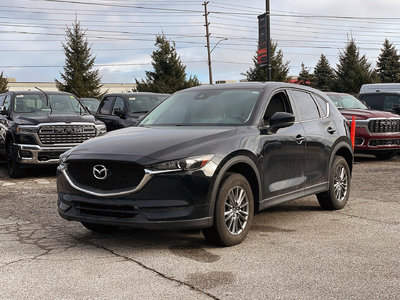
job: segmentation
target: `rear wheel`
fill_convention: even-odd
[[[351,181],[351,175],[349,167],[346,160],[341,156],[336,156],[334,159],[330,175],[329,182],[329,190],[326,192],[318,194],[317,197],[320,204],[324,209],[337,210],[343,208],[346,204],[348,200],[350,191]]]
[[[386,152],[388,153],[383,153],[375,154],[376,158],[382,160],[386,160],[390,159],[394,157],[398,154],[400,153],[396,152]]]
[[[203,233],[207,241],[224,246],[231,246],[241,243],[247,235],[252,222],[254,211],[254,201],[252,191],[250,185],[243,175],[234,173],[228,173],[223,180],[218,192],[215,206],[214,217],[214,223],[212,227],[203,229]]]
[[[92,231],[102,233],[109,233],[117,230],[118,228],[117,226],[107,225],[93,223],[81,222],[83,226]]]
[[[7,145],[7,164],[9,176],[12,178],[18,178],[24,176],[24,169],[22,169],[17,161],[17,154],[14,149],[12,141],[9,141]]]

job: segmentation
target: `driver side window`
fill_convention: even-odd
[[[277,112],[284,112],[293,113],[287,96],[285,92],[280,92],[274,95],[273,95],[269,102],[263,118],[264,120],[264,125],[269,125],[269,122],[273,114]]]

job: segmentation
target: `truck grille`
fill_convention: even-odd
[[[143,167],[135,163],[116,161],[112,161],[84,160],[82,161],[72,161],[68,164],[67,171],[68,175],[73,182],[79,186],[86,189],[91,190],[95,189],[96,190],[107,191],[133,189],[142,181],[145,174]],[[107,169],[107,173],[104,179],[97,179],[94,175],[94,166],[102,166]],[[101,175],[105,175],[105,173],[101,173]]]
[[[378,120],[371,120],[369,123],[369,131],[372,133],[379,133],[396,132],[400,132],[400,119],[380,119]]]
[[[378,146],[394,146],[399,145],[400,147],[400,139],[374,139],[369,141],[369,146],[375,147]]]
[[[49,145],[50,144],[54,145],[61,144],[78,144],[83,142],[90,138],[96,137],[96,130],[94,126],[88,125],[45,125],[40,128],[39,133],[39,138],[41,143],[45,145]]]

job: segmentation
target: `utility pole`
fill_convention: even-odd
[[[267,33],[266,31],[267,45],[267,77],[268,81],[271,81],[272,79],[271,68],[272,70],[271,63],[271,45],[270,26],[270,0],[266,0],[266,27]]]
[[[205,24],[206,30],[206,34],[207,48],[208,58],[209,76],[209,80],[210,84],[213,84],[212,74],[211,57],[210,45],[209,38],[210,35],[209,30],[209,24],[208,19],[207,4],[210,2],[206,1],[202,4],[204,7]]]

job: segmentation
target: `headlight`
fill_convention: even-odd
[[[107,132],[106,126],[103,124],[99,124],[101,125],[95,125],[97,134],[98,136],[103,134]]]
[[[148,168],[153,171],[158,171],[189,170],[193,170],[201,168],[205,166],[210,161],[211,161],[214,156],[214,154],[210,155],[206,155],[202,156],[191,157],[184,159],[173,161],[169,161],[152,165]]]
[[[28,126],[21,125],[17,126],[17,133],[22,134],[27,134],[36,133],[38,129],[39,128],[32,126]]]

